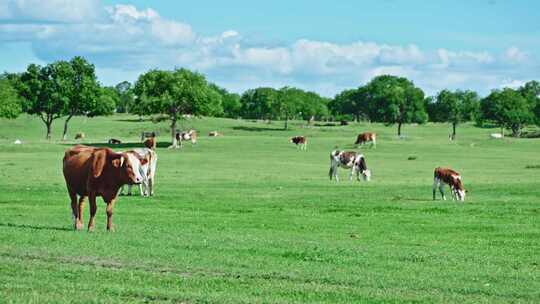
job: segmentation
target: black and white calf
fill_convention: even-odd
[[[331,152],[330,159],[331,160],[329,174],[331,180],[333,176],[339,182],[338,171],[338,167],[346,168],[351,170],[349,178],[352,182],[353,175],[357,175],[357,180],[360,180],[360,173],[365,181],[369,181],[371,177],[371,171],[367,167],[365,159],[363,155],[353,151],[341,151],[335,150]]]

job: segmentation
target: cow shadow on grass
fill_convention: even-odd
[[[110,144],[106,142],[97,142],[93,143],[79,143],[86,146],[101,147],[106,147],[110,148],[114,150],[121,150],[137,148],[143,148],[145,147],[143,143],[141,142],[129,142],[118,144]],[[172,144],[169,142],[157,142],[156,145],[157,148],[167,148]],[[74,143],[72,144],[63,144],[61,145],[68,146],[73,146],[77,144],[78,143]]]
[[[71,231],[74,229],[70,229],[65,227],[61,227],[41,226],[22,224],[6,223],[0,223],[0,227],[18,228],[23,229],[43,230],[65,231]]]
[[[283,128],[262,127],[245,126],[235,126],[231,128],[234,130],[247,131],[254,132],[273,131],[288,131]]]

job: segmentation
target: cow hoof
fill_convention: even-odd
[[[93,233],[94,232],[94,228],[92,225],[90,228],[89,226],[87,232],[89,233]]]
[[[107,231],[108,232],[115,232],[115,228],[114,227],[110,227],[110,229],[108,226]]]
[[[83,224],[81,223],[76,223],[75,226],[75,230],[78,230],[79,231],[83,229]]]

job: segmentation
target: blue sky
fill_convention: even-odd
[[[473,89],[485,94],[494,88],[517,86],[531,79],[540,79],[540,1],[499,0],[445,1],[391,0],[365,1],[343,0],[339,1],[303,0],[246,1],[242,0],[219,1],[65,0],[0,0],[0,70],[21,71],[30,63],[45,63],[78,55],[84,56],[94,63],[101,83],[111,85],[124,80],[135,81],[139,74],[152,68],[171,69],[175,67],[186,67],[204,73],[209,80],[236,92],[259,86],[296,86],[330,96],[344,89],[361,85],[380,74],[390,74],[408,77],[430,95],[442,89]]]

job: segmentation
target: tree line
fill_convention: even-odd
[[[14,118],[23,112],[41,117],[46,129],[46,138],[51,139],[53,121],[64,118],[63,140],[67,138],[69,122],[75,116],[88,116],[109,115],[115,113],[130,113],[138,115],[157,115],[170,121],[172,146],[177,146],[175,134],[178,121],[187,115],[284,121],[284,129],[288,129],[290,120],[305,120],[308,125],[316,120],[335,121],[351,120],[377,122],[397,126],[397,135],[401,137],[403,125],[411,123],[440,122],[450,123],[452,127],[451,137],[455,139],[457,126],[464,122],[474,121],[477,125],[496,124],[503,131],[509,128],[514,136],[519,136],[523,127],[528,124],[540,124],[540,82],[531,81],[516,89],[508,88],[492,90],[488,96],[481,98],[476,92],[468,90],[442,90],[434,96],[426,96],[422,89],[406,78],[387,75],[377,76],[365,85],[342,91],[333,98],[323,97],[316,93],[293,87],[274,88],[262,87],[247,90],[242,94],[236,94],[207,81],[204,75],[182,68],[171,70],[151,70],[142,74],[134,84],[125,81],[111,87],[101,85],[97,79],[94,66],[82,57],[75,57],[69,61],[58,61],[42,66],[31,63],[23,73],[5,73],[0,76],[0,117]]]

